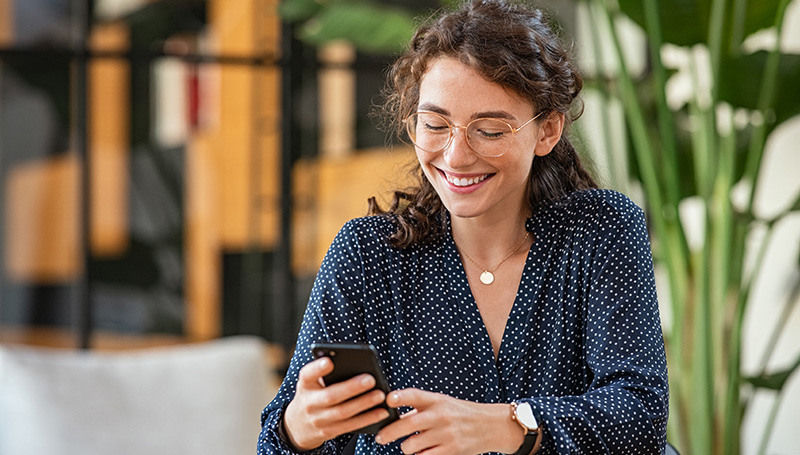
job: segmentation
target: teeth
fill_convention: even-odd
[[[446,175],[447,180],[455,186],[464,187],[476,184],[484,180],[488,177],[488,174],[484,174],[484,175],[472,178],[459,178],[453,177],[449,175]]]

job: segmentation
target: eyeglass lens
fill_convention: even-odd
[[[417,147],[428,152],[439,152],[447,147],[457,127],[453,127],[444,117],[435,113],[420,112],[410,115],[406,121],[406,127],[410,138]],[[484,118],[486,119],[477,119],[469,123],[466,131],[468,144],[479,154],[485,156],[501,156],[511,144],[513,136],[513,129],[509,124],[501,120]]]

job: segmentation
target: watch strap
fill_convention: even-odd
[[[527,429],[523,442],[519,449],[511,455],[530,455],[538,451],[541,445],[542,439],[542,430],[541,419],[538,413],[535,409],[531,408],[538,426],[535,430]],[[512,417],[516,422],[516,408],[517,404],[516,402],[512,402]],[[517,421],[517,422],[521,427],[526,428],[521,422]]]
[[[520,447],[513,455],[530,455],[536,449],[540,431],[530,432],[525,435],[524,442]]]

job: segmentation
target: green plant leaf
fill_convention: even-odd
[[[766,50],[753,53],[726,60],[722,68],[723,76],[720,80],[719,94],[721,99],[728,102],[733,106],[753,109],[757,109],[760,92],[760,82],[762,78],[768,55]],[[774,107],[774,121],[770,129],[795,116],[800,114],[800,105],[797,101],[800,97],[800,69],[800,54],[781,54],[780,59],[777,93],[781,95],[776,98]]]
[[[758,388],[780,391],[786,382],[797,369],[800,368],[800,354],[794,363],[794,364],[786,369],[772,373],[764,374],[757,376],[745,377],[744,380],[749,383]]]
[[[676,0],[668,2],[659,2],[658,8],[663,41],[687,46],[705,42],[708,32],[708,25],[710,13],[710,1],[694,0]],[[644,6],[642,0],[619,0],[620,9],[631,19],[643,28],[645,28]]]
[[[323,6],[318,0],[283,0],[280,4],[278,10],[281,17],[288,22],[295,22],[308,19],[322,10]]]
[[[359,50],[376,54],[390,54],[402,50],[411,38],[414,27],[413,15],[404,10],[363,2],[365,3],[342,3],[330,8],[326,8],[305,24],[300,37],[311,45],[319,45],[330,41],[343,39],[351,42]]]
[[[800,211],[800,195],[799,193],[791,209],[789,210],[794,211]]]
[[[461,0],[442,0],[441,2],[443,7],[455,10],[458,6],[462,4],[464,2]]]
[[[664,41],[683,46],[689,46],[707,42],[711,10],[711,0],[673,0],[658,2],[660,23]],[[746,2],[746,10],[743,15],[744,19],[743,29],[740,40],[759,30],[773,26],[779,2],[773,1],[759,1],[751,0]],[[645,22],[643,4],[640,0],[619,0],[620,9],[635,22],[644,28]],[[728,7],[725,21],[724,42],[729,42],[731,37],[734,19],[733,8]]]

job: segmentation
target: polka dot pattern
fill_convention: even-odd
[[[485,404],[525,399],[540,413],[545,432],[541,454],[662,454],[666,440],[668,397],[666,361],[657,303],[649,241],[641,209],[620,193],[608,190],[587,190],[572,193],[538,211],[525,225],[536,238],[528,254],[519,289],[506,326],[497,362],[450,232],[435,242],[400,250],[388,246],[386,238],[393,228],[390,217],[365,217],[349,221],[334,240],[318,274],[303,321],[290,367],[277,396],[263,411],[258,454],[293,453],[276,435],[285,408],[293,396],[299,369],[311,360],[309,345],[315,342],[369,342],[377,348],[391,389],[415,387]],[[371,435],[358,435],[356,454],[401,454],[398,443],[380,447]],[[325,443],[314,453],[338,454],[352,436],[348,434]]]

